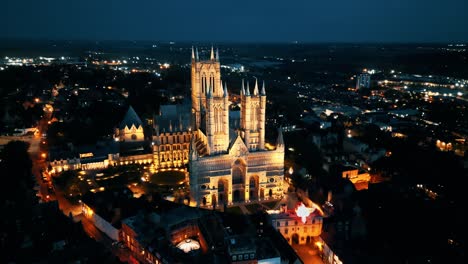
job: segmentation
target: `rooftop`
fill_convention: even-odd
[[[141,120],[135,111],[132,106],[130,106],[122,121],[119,126],[120,129],[124,129],[126,127],[131,128],[133,124],[136,127],[142,126],[142,122]]]

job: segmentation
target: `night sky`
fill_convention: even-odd
[[[7,39],[21,38],[36,39],[111,40],[209,41],[220,42],[226,41],[249,42],[257,41],[266,42],[288,42],[293,41],[310,42],[468,42],[468,0],[275,0],[219,0],[215,1],[177,0],[159,1],[155,0],[2,0],[0,3],[0,38]]]

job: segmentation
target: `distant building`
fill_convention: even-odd
[[[368,185],[370,181],[371,177],[370,174],[362,169],[350,166],[343,165],[339,164],[335,164],[331,166],[330,171],[331,174],[335,174],[335,176],[341,177],[341,178],[350,180],[354,185],[357,191],[358,190],[368,189]]]
[[[358,90],[362,88],[366,88],[366,89],[370,88],[371,76],[370,74],[366,73],[362,73],[357,76],[356,85],[356,89]]]

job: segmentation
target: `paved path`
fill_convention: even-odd
[[[314,248],[315,247],[311,244],[306,244],[308,245],[294,245],[292,246],[303,262],[305,264],[324,264],[324,263],[318,253],[318,250]]]

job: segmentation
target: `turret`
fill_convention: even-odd
[[[284,150],[285,147],[283,137],[282,128],[278,128],[278,133],[276,149],[279,150]]]
[[[259,92],[258,87],[258,82],[256,78],[255,80],[255,84],[253,94],[254,96],[258,96]]]
[[[250,96],[250,92],[249,83],[247,80],[246,92],[245,93],[246,96]]]
[[[263,81],[262,89],[261,91],[261,95],[259,96],[260,100],[259,119],[259,143],[258,147],[261,151],[262,150],[266,147],[264,147],[265,141],[265,132],[266,112],[266,103],[265,86],[265,82]],[[257,87],[257,82],[256,85]]]
[[[229,138],[229,98],[227,86],[227,83],[225,83],[224,90],[224,106],[223,127],[224,133],[228,134],[227,135],[227,138]]]
[[[224,86],[224,90],[223,93],[224,91],[223,96],[226,98],[228,98],[227,81]]]
[[[263,81],[262,89],[261,90],[261,94],[262,96],[266,96],[265,87],[265,81]]]
[[[241,127],[244,132],[244,141],[246,146],[250,149],[250,142],[251,120],[251,100],[249,88],[249,83],[247,80],[247,87],[246,85],[245,95],[241,97]]]
[[[215,60],[215,58],[213,46],[211,46],[211,51],[210,60]]]
[[[240,92],[241,96],[244,96],[245,94],[244,83],[244,79],[242,79],[241,86],[241,91]]]

